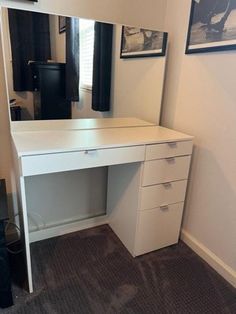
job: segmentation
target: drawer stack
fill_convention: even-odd
[[[146,146],[146,152],[143,170],[140,198],[140,202],[136,235],[135,255],[140,255],[178,242],[181,223],[188,176],[192,150],[192,141],[173,142]]]

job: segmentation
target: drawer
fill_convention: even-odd
[[[191,155],[192,153],[193,142],[191,141],[184,141],[180,142],[173,142],[161,144],[149,145],[146,146],[146,154],[145,159],[148,160],[159,159],[169,157],[180,156],[187,155]]]
[[[156,185],[151,186],[143,187],[141,191],[141,196],[140,209],[143,210],[150,209],[161,206],[162,205],[175,204],[173,203],[183,202],[185,198],[186,189],[187,185],[187,180],[181,180],[183,181],[178,181]]]
[[[188,174],[189,170],[191,156],[181,156],[183,157],[169,158],[157,160],[147,161],[144,164],[144,168],[142,182],[142,186],[146,186],[151,185],[174,181],[183,180],[188,178]]]
[[[174,244],[178,242],[181,223],[183,210],[183,203],[180,203],[171,205],[164,209],[158,208],[139,212],[139,219],[137,231],[136,235],[135,256],[140,255],[165,247]]]
[[[21,171],[23,176],[30,176],[47,173],[51,173],[69,171],[90,168],[135,162],[139,162],[144,160],[145,152],[145,146],[132,146],[128,147],[105,149],[91,150],[83,151],[79,151],[64,153],[58,153],[39,155],[27,156],[21,157]]]

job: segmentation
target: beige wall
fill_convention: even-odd
[[[167,29],[169,33],[169,51],[163,113],[162,120],[162,125],[191,134],[195,136],[195,147],[185,212],[183,227],[192,237],[218,257],[226,265],[236,270],[236,167],[235,157],[236,149],[236,52],[206,53],[190,55],[184,55],[191,0],[169,0],[167,10]]]
[[[66,40],[65,32],[59,34],[58,17],[57,15],[50,15],[49,21],[50,25],[50,30],[51,50],[51,57],[53,61],[61,63],[65,63],[66,62],[65,57],[66,53],[65,52],[66,48],[66,44],[65,40]]]
[[[13,174],[12,169],[11,146],[9,116],[8,107],[6,103],[6,87],[4,77],[4,71],[2,59],[3,59],[2,51],[0,48],[0,61],[1,59],[0,66],[0,178],[5,178],[6,180],[8,193],[12,193],[9,197],[10,212],[13,208],[14,196],[15,194],[14,177],[12,178]],[[0,34],[0,45],[1,47],[2,39]]]
[[[0,142],[1,146],[0,151],[0,176],[3,177],[8,176],[9,172],[9,168],[10,148],[10,142],[9,123],[8,108],[6,104],[6,89],[5,82],[2,78],[4,77],[4,73],[3,64],[4,63],[0,62]],[[2,52],[0,49],[0,57],[2,61]]]
[[[166,5],[166,0],[145,0],[147,1],[139,0],[101,0],[97,1],[91,0],[59,0],[55,1],[49,0],[41,0],[37,3],[28,3],[24,1],[4,0],[0,0],[0,4],[11,7],[53,13],[61,15],[62,14],[70,16],[77,16],[85,18],[89,18],[94,20],[138,26],[143,26],[152,29],[164,30],[164,26]]]
[[[44,225],[50,226],[57,225],[100,215],[105,214],[106,204],[107,168],[95,168],[76,171],[44,175],[40,176],[30,177],[26,178],[26,185],[27,201],[30,229],[33,230],[44,227]]]
[[[113,49],[115,57],[113,61],[113,86],[111,99],[112,99],[111,113],[113,117],[121,117],[134,116],[154,123],[159,124],[159,120],[161,107],[163,86],[164,80],[166,58],[164,57],[129,59],[120,59],[121,26],[120,25],[115,28],[114,35],[114,47]]]

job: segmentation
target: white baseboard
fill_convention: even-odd
[[[55,226],[50,226],[50,228],[46,228],[41,230],[33,231],[29,233],[30,243],[31,243],[58,236],[90,228],[109,223],[108,222],[108,220],[107,215],[102,215],[104,216],[95,217],[83,220],[68,223]]]
[[[203,259],[218,273],[227,281],[236,288],[236,271],[234,270],[226,264],[218,257],[211,251],[186,231],[182,229],[181,233],[181,237],[182,241],[186,243],[189,247]]]

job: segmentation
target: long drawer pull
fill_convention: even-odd
[[[163,183],[163,186],[167,189],[168,189],[172,188],[172,184],[170,182],[167,182]]]
[[[175,162],[175,158],[174,157],[165,158],[167,159],[165,160],[169,163],[174,163]]]
[[[167,211],[169,208],[169,206],[167,205],[161,205],[160,208],[162,211]]]
[[[177,142],[169,142],[168,145],[172,148],[176,148],[177,146]]]
[[[88,155],[94,154],[98,151],[95,149],[93,150],[85,150],[84,153]]]

